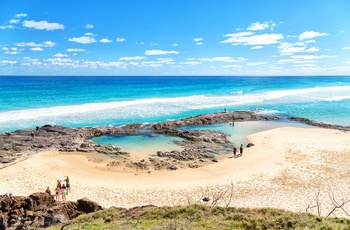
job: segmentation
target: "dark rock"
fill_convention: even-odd
[[[97,203],[88,199],[89,198],[82,198],[77,201],[78,203],[78,210],[83,212],[85,213],[89,213],[97,211],[102,210],[102,207]]]
[[[253,146],[255,145],[253,143],[249,143],[245,146],[248,148],[252,147]]]
[[[0,229],[37,229],[50,226],[59,223],[64,223],[84,213],[88,213],[102,209],[100,205],[88,199],[82,199],[77,202],[68,202],[56,203],[53,197],[46,193],[34,193],[28,197],[20,196],[15,196],[11,197],[5,196],[0,196]]]

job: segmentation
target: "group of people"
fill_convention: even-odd
[[[63,181],[66,182],[62,184],[62,181],[63,180],[57,180],[57,184],[55,190],[55,200],[58,201],[66,201],[66,196],[71,192],[70,187],[70,181],[68,176],[66,176],[66,177]],[[50,194],[51,196],[51,191],[49,187],[48,186],[45,192]]]
[[[239,148],[239,155],[238,156],[242,156],[243,154],[243,144],[241,144]],[[237,157],[237,149],[238,150],[237,146],[234,145],[233,150],[234,157]]]

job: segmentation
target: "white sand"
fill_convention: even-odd
[[[121,166],[112,168],[106,166],[108,159],[103,156],[62,153],[50,151],[39,153],[26,160],[0,170],[0,195],[10,191],[15,195],[29,195],[35,192],[44,191],[48,185],[53,191],[57,179],[64,179],[65,174],[70,176],[72,193],[66,199],[74,201],[80,198],[87,197],[99,203],[105,207],[115,206],[128,208],[136,206],[151,204],[156,205],[172,205],[202,202],[201,198],[208,196],[212,201],[224,191],[228,191],[223,197],[218,199],[220,205],[228,204],[243,207],[271,207],[304,212],[308,206],[316,204],[316,193],[320,191],[322,215],[326,215],[333,208],[329,195],[334,190],[336,200],[340,202],[346,195],[350,195],[350,133],[327,129],[311,128],[284,127],[250,135],[249,139],[256,146],[244,150],[243,157],[225,159],[198,169],[184,169],[173,171],[138,171]],[[337,216],[345,216],[344,212],[340,210]],[[350,212],[350,204],[344,207]],[[229,190],[233,184],[233,192]],[[231,193],[234,197],[229,201]],[[315,208],[308,211],[316,212]]]

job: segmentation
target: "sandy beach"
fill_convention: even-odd
[[[203,203],[202,198],[209,197],[211,201],[221,193],[227,191],[218,201],[219,205],[224,205],[228,203],[232,206],[245,207],[269,207],[280,208],[300,212],[304,212],[308,206],[316,205],[316,196],[319,191],[321,203],[321,214],[326,216],[332,208],[331,196],[339,202],[350,194],[350,133],[337,130],[317,128],[282,127],[254,134],[247,137],[255,146],[244,149],[243,157],[235,158],[228,156],[217,163],[213,163],[196,169],[183,169],[172,171],[143,171],[127,168],[122,165],[115,167],[106,166],[110,159],[103,155],[75,153],[65,153],[54,151],[41,152],[32,156],[28,159],[0,170],[0,195],[10,191],[15,195],[29,195],[35,192],[44,191],[49,185],[53,192],[57,179],[63,180],[66,175],[70,176],[72,192],[68,195],[67,200],[75,201],[80,198],[86,197],[99,203],[104,207],[114,206],[127,208],[150,204],[159,206],[195,203]],[[344,211],[340,210],[336,216],[345,216]],[[316,213],[316,208],[310,208],[309,211]],[[349,211],[350,205],[344,207]]]

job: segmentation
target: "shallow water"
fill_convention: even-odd
[[[106,135],[92,138],[91,140],[99,144],[104,145],[112,145],[121,147],[122,151],[129,152],[131,156],[143,158],[152,155],[156,155],[157,151],[167,151],[176,150],[180,151],[184,148],[174,143],[177,141],[182,141],[183,139],[179,137],[168,136],[164,135],[159,135],[141,134],[139,135]]]
[[[290,121],[286,120],[275,120],[273,121],[254,121],[234,122],[234,126],[232,123],[227,123],[215,124],[199,126],[189,126],[183,127],[180,129],[195,130],[212,130],[224,133],[228,135],[228,140],[233,144],[237,146],[243,144],[245,147],[248,143],[247,136],[251,135],[251,134],[272,129],[280,127],[288,126],[299,127],[311,127],[311,126],[304,124]]]
[[[140,158],[144,158],[149,156],[156,155],[157,151],[167,151],[176,150],[180,151],[184,149],[175,143],[184,139],[178,137],[159,135],[141,134],[139,135],[107,135],[93,138],[90,140],[102,145],[112,145],[121,147],[122,151],[129,152],[133,157]],[[227,123],[197,126],[189,126],[181,127],[181,129],[192,130],[212,130],[224,133],[228,135],[228,140],[232,142],[233,144],[238,146],[242,143],[245,147],[248,143],[247,135],[275,128],[287,126],[304,127],[312,127],[307,125],[289,121],[279,121],[253,121],[235,122],[233,127],[231,123]]]

